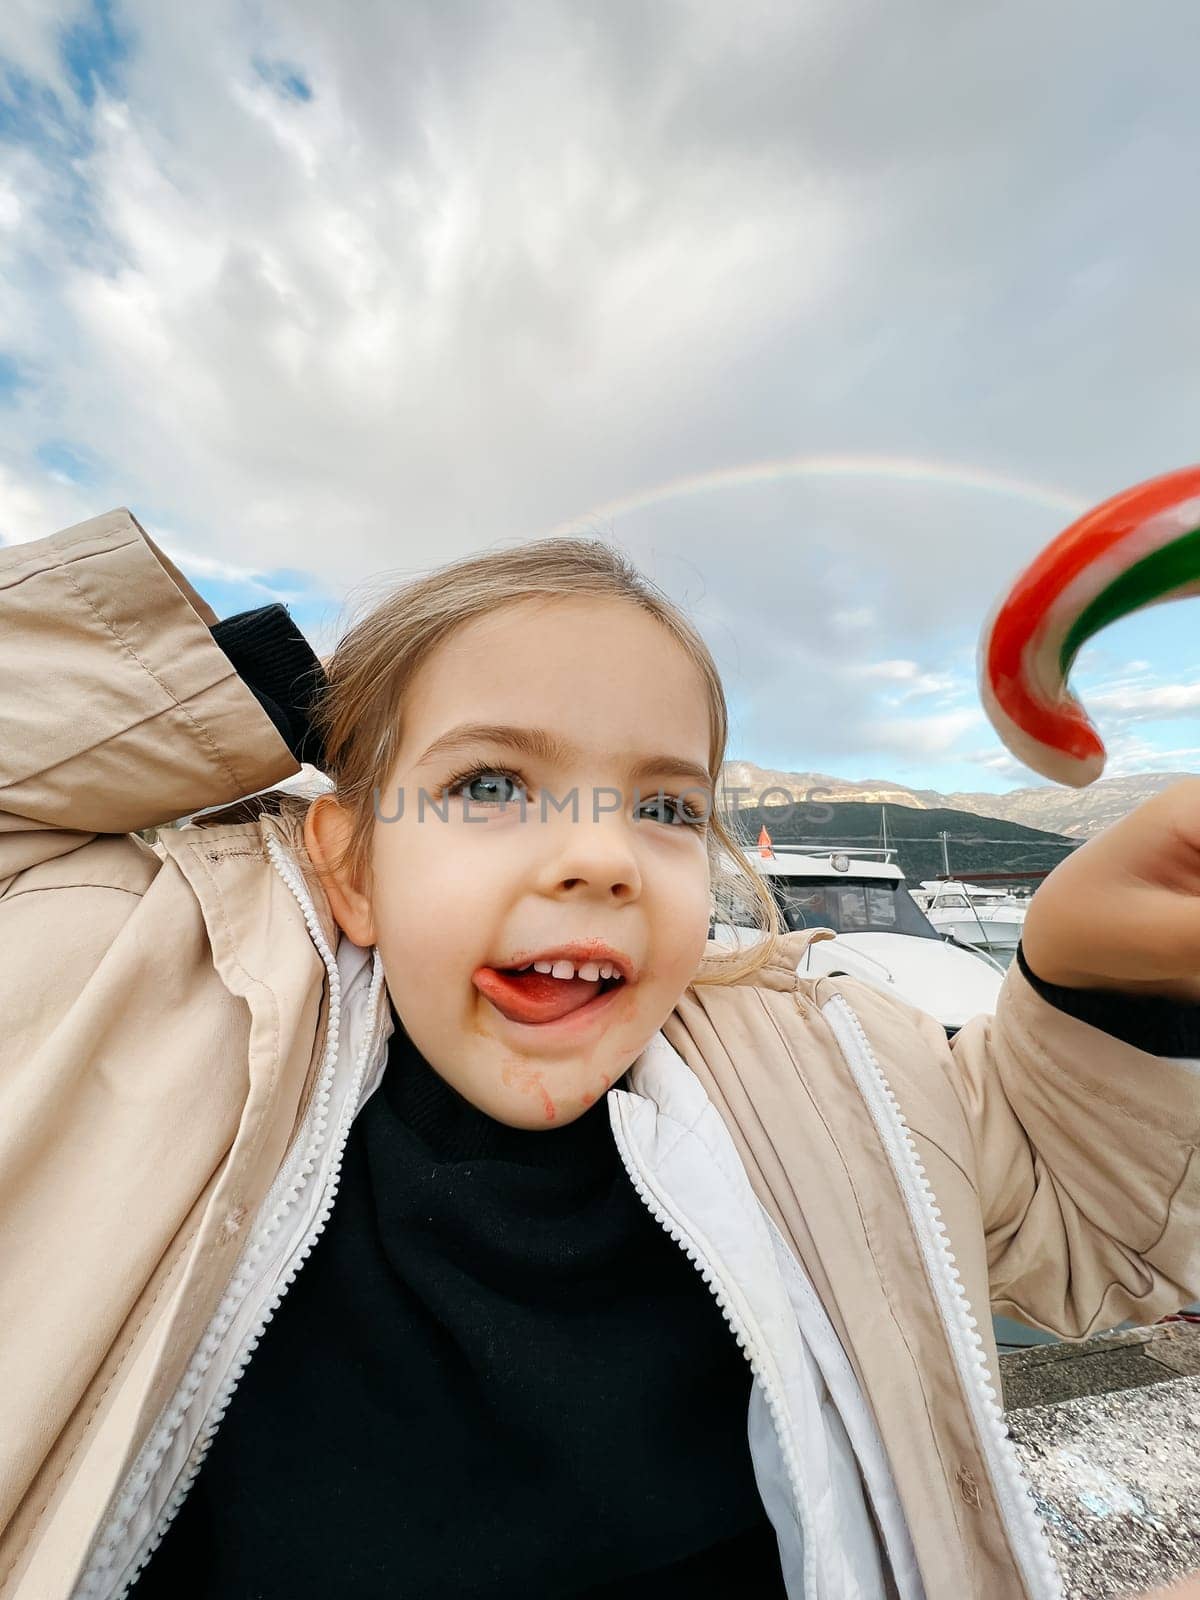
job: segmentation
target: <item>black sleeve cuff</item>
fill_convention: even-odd
[[[1058,1009],[1142,1051],[1165,1058],[1200,1058],[1200,1003],[1173,1000],[1164,996],[1132,995],[1110,990],[1066,988],[1048,983],[1036,976],[1029,967],[1022,948],[1017,947],[1018,968],[1040,996]]]
[[[322,665],[284,605],[277,602],[223,619],[210,628],[210,633],[264,709],[297,760],[324,770],[324,754],[310,720],[310,712],[326,682]]]

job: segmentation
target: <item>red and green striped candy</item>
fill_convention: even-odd
[[[979,653],[979,682],[984,708],[1002,741],[1015,756],[1044,777],[1081,788],[1102,774],[1106,756],[1104,744],[1083,707],[1067,686],[1069,672],[1082,645],[1110,623],[1145,606],[1200,593],[1200,467],[1194,466],[1159,477],[1118,494],[1081,517],[1048,546],[1024,572],[999,603],[982,635]]]

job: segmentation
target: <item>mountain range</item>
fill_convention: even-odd
[[[814,772],[789,772],[763,768],[747,761],[733,760],[724,764],[724,792],[738,809],[756,806],[763,792],[773,790],[772,803],[783,804],[785,793],[794,801],[839,803],[862,802],[933,811],[950,810],[999,819],[1067,837],[1085,838],[1127,814],[1146,799],[1189,774],[1174,772],[1145,773],[1126,777],[1102,778],[1081,791],[1048,784],[1001,793],[943,792],[912,788],[893,781],[869,778],[854,782]],[[745,791],[738,799],[731,794],[732,790]]]

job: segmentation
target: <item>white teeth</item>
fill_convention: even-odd
[[[561,980],[569,980],[578,977],[587,981],[619,979],[621,975],[618,968],[611,962],[587,961],[577,966],[571,961],[562,958],[554,960],[540,960],[516,969],[523,972],[530,970],[549,975]]]

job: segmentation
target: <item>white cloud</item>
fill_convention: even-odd
[[[967,753],[965,757],[966,761],[1018,783],[1023,779],[1028,784],[1031,775],[1028,768],[1005,750],[984,750]]]
[[[947,702],[961,697],[968,687],[964,682],[950,674],[926,672],[921,674],[896,697],[896,703],[905,704],[914,699],[935,695],[941,696]]]
[[[25,352],[74,373],[56,398],[58,431],[87,440],[131,496],[186,513],[224,557],[253,544],[263,564],[306,564],[332,581],[511,534],[536,532],[604,497],[614,472],[636,471],[677,402],[681,374],[702,395],[740,350],[813,302],[843,247],[843,207],[813,167],[765,165],[751,150],[697,163],[669,135],[671,80],[631,101],[560,7],[542,5],[543,30],[512,11],[479,26],[487,49],[473,71],[466,50],[459,79],[412,58],[402,19],[364,12],[351,30],[323,8],[267,6],[261,26],[228,4],[202,26],[144,2],[126,7],[139,37],[124,101],[101,95],[91,119],[92,146],[75,164],[112,246],[103,260],[68,254],[49,214],[59,183],[52,169],[22,174],[22,194],[42,222],[37,275],[26,264],[28,293],[43,304]],[[288,100],[257,78],[250,63],[265,35],[313,77],[312,101]],[[740,26],[732,12],[695,27],[689,50],[722,53]],[[395,108],[362,85],[363,55],[375,74],[394,81]],[[530,137],[532,106],[547,136]]]
[[[924,671],[916,661],[905,659],[888,659],[861,663],[850,663],[845,670],[851,678],[888,685],[898,685],[898,691],[885,696],[884,703],[890,707],[898,707],[909,703],[913,700],[935,695],[952,697],[963,688],[962,681],[951,674]]]
[[[848,631],[870,628],[876,620],[875,608],[868,606],[861,606],[853,608],[833,611],[831,620],[834,627]]]
[[[1105,712],[1129,721],[1158,720],[1190,715],[1200,709],[1200,682],[1163,684],[1141,687],[1135,686],[1112,688],[1100,693],[1092,692],[1085,702],[1089,710]]]
[[[922,717],[895,717],[867,723],[863,731],[864,736],[875,748],[911,759],[914,755],[926,758],[938,758],[953,754],[957,755],[964,736],[978,729],[984,720],[982,712],[976,708],[935,713]]]
[[[88,0],[50,0],[6,0],[0,8],[0,58],[33,80],[43,82],[60,94],[69,94],[58,45],[62,30],[83,18],[89,9]]]
[[[1191,745],[1168,747],[1130,733],[1117,733],[1106,741],[1108,756],[1105,771],[1105,776],[1125,776],[1151,771],[1169,771],[1194,767],[1200,755],[1200,746]]]
[[[603,528],[677,595],[701,600],[752,753],[786,737],[856,766],[911,756],[937,766],[971,759],[973,636],[996,594],[1059,527],[1054,504],[995,494],[986,474],[1045,480],[1070,495],[1099,496],[1191,454],[1200,375],[1179,330],[1191,313],[1200,214],[1172,203],[1188,183],[1194,96],[1189,56],[1170,47],[1173,20],[1191,26],[1184,0],[1143,19],[1114,7],[1091,16],[1085,57],[1068,14],[1029,0],[965,13],[949,31],[938,7],[809,10],[769,4],[598,8],[531,0],[464,9],[425,1],[344,11],[310,0],[172,7],[135,0],[114,8],[130,52],[89,109],[76,97],[61,54],[62,29],[90,13],[83,1],[10,0],[0,11],[0,52],[31,79],[42,125],[0,150],[0,349],[22,372],[0,431],[0,538],[29,538],[126,502],[204,577],[307,568],[337,594],[371,574],[425,567],[452,553],[538,532],[664,481],[796,454],[901,454],[930,464],[899,479],[753,482],[625,515]],[[1094,686],[1095,709],[1120,720],[1191,713],[1192,703],[1166,701],[1143,661]],[[55,481],[52,443],[84,448],[95,465],[87,483]],[[1026,95],[1031,42],[1055,95]],[[939,462],[981,467],[981,488],[953,482]],[[1143,71],[1154,95],[1115,94]]]
[[[870,662],[855,666],[851,670],[855,675],[869,679],[878,679],[890,682],[910,682],[918,677],[920,670],[919,666],[915,661],[900,659],[892,659]]]
[[[28,475],[17,472],[0,461],[0,544],[21,542],[46,535],[58,528],[72,525],[94,514],[96,508],[89,506],[85,495],[74,485],[61,481],[49,473],[39,481]]]

